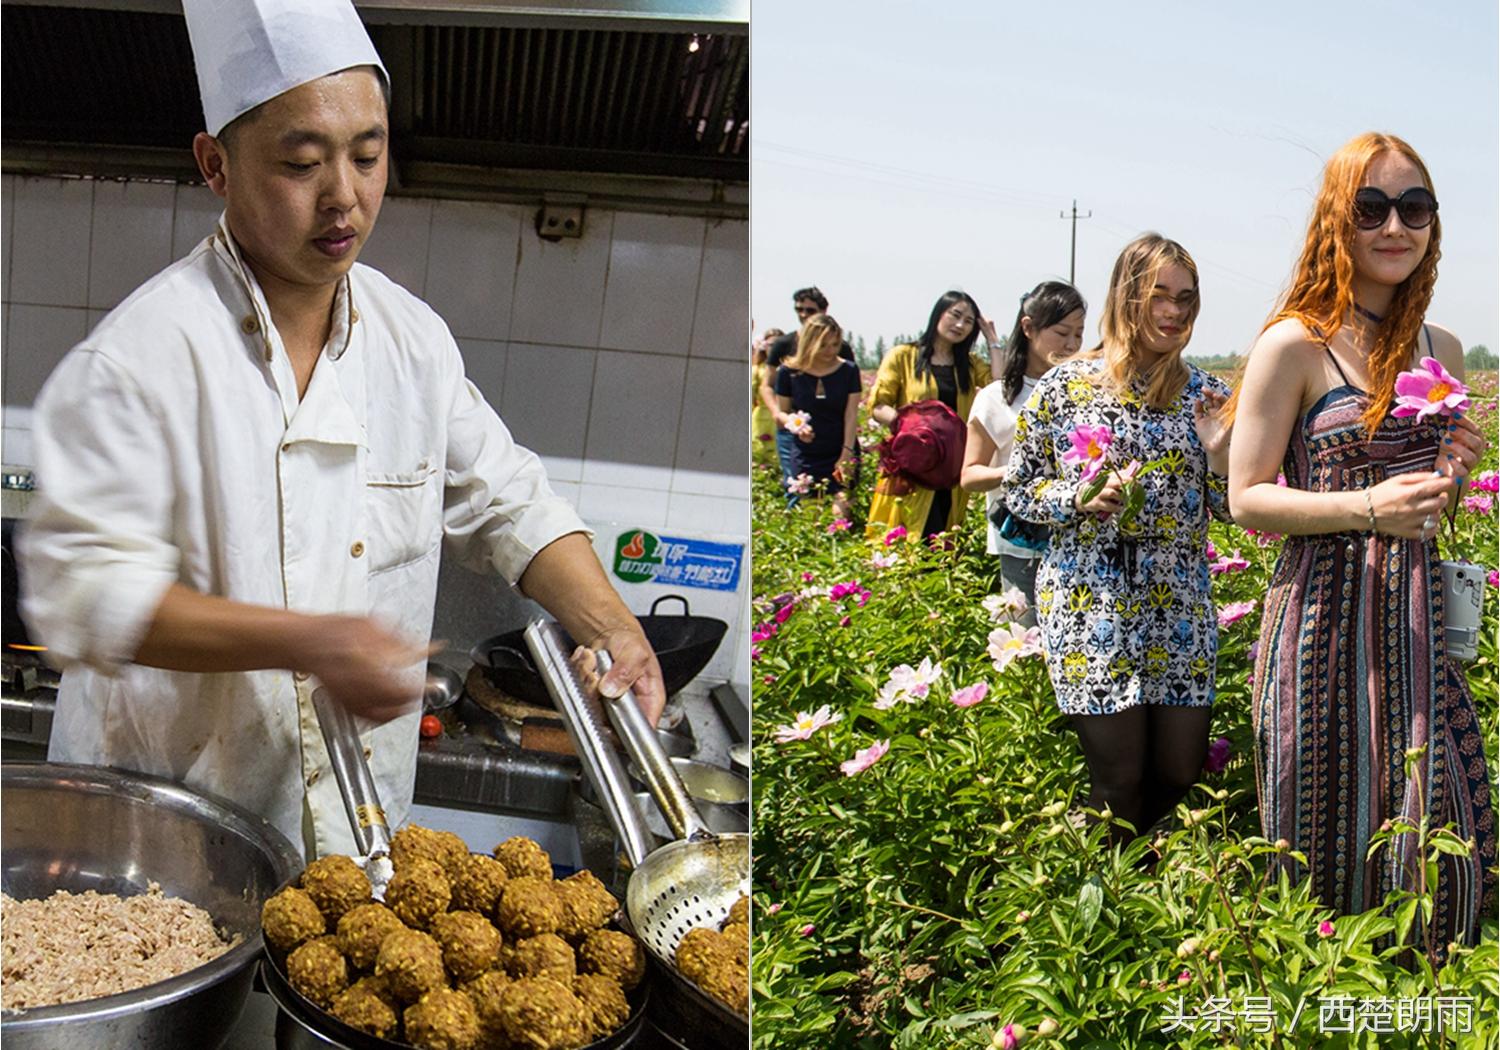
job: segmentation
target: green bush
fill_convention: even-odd
[[[897,542],[895,565],[877,568],[860,524],[834,529],[827,500],[785,509],[772,468],[754,471],[756,651],[754,655],[755,803],[754,1044],[757,1048],[1003,1046],[1005,1025],[1022,1027],[1026,1045],[1101,1048],[1164,1046],[1496,1046],[1500,968],[1495,921],[1486,922],[1477,947],[1455,950],[1435,972],[1423,957],[1404,967],[1395,958],[1410,944],[1421,953],[1421,898],[1394,893],[1383,908],[1340,917],[1309,898],[1307,885],[1268,875],[1279,845],[1260,838],[1251,754],[1248,653],[1258,633],[1258,610],[1222,630],[1213,736],[1229,740],[1228,768],[1205,776],[1154,839],[1106,850],[1106,825],[1081,821],[1089,778],[1075,736],[1056,708],[1041,657],[1021,657],[997,672],[985,647],[996,624],[982,603],[995,587],[998,562],[985,554],[979,502],[949,551]],[[1470,997],[1471,1031],[1457,1038],[1377,1033],[1319,1034],[1319,1003],[1336,1010],[1338,995],[1367,1005],[1367,1027],[1404,998]],[[1214,523],[1210,537],[1221,553],[1240,551],[1250,568],[1214,578],[1216,603],[1261,600],[1277,550],[1236,527]],[[1495,601],[1489,594],[1480,659],[1468,668],[1494,778],[1497,702]],[[1444,532],[1443,552],[1493,562],[1497,536],[1495,512],[1458,511],[1456,543]],[[875,705],[893,667],[927,659],[942,667],[925,698],[880,709]],[[825,706],[839,718],[796,741],[776,742],[776,730]],[[839,766],[879,740],[890,749],[865,770],[846,776]],[[1422,831],[1430,854],[1468,847],[1430,827]],[[989,694],[971,707],[951,703],[955,689],[986,682]],[[1223,1032],[1203,1030],[1217,1006],[1231,1011]],[[1197,1030],[1166,1031],[1173,1010],[1184,1012]],[[1493,401],[1475,410],[1495,440]],[[856,506],[868,506],[871,455]],[[1152,850],[1161,854],[1152,872],[1140,862]],[[1496,465],[1493,443],[1480,470]]]

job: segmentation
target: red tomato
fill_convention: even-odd
[[[444,730],[441,720],[434,714],[426,714],[421,717],[419,731],[422,738],[434,738],[440,736]]]

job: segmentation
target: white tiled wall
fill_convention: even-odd
[[[560,491],[575,499],[589,520],[748,537],[748,416],[745,367],[748,229],[747,222],[587,209],[583,237],[552,243],[536,236],[534,210],[528,206],[390,197],[362,257],[432,305],[448,322],[466,358],[469,373],[522,443],[542,454]],[[4,372],[5,458],[31,450],[25,409],[63,353],[134,287],[206,236],[220,212],[218,199],[204,187],[5,175],[1,186]]]

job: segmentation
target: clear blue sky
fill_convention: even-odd
[[[946,3],[755,0],[752,19],[752,316],[757,330],[794,325],[789,292],[808,283],[823,287],[835,318],[867,340],[920,329],[936,296],[951,286],[965,289],[1008,332],[1021,294],[1040,280],[1069,274],[1069,224],[1058,216],[1073,200],[1094,216],[1078,223],[1077,283],[1088,301],[1090,344],[1113,258],[1133,235],[1152,228],[1183,243],[1199,264],[1204,305],[1188,353],[1205,355],[1246,351],[1288,277],[1302,239],[1323,162],[1342,142],[1367,129],[1393,132],[1414,145],[1433,173],[1444,225],[1439,281],[1429,319],[1453,329],[1466,347],[1482,343],[1497,351],[1499,126],[1496,0],[1215,3],[1166,2]]]

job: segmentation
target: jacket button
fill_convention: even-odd
[[[259,331],[260,326],[257,318],[252,314],[243,318],[241,322],[241,329],[246,334],[253,334]]]
[[[362,541],[355,541],[350,548],[350,553],[352,557],[357,558],[361,557],[365,550],[365,546]]]

